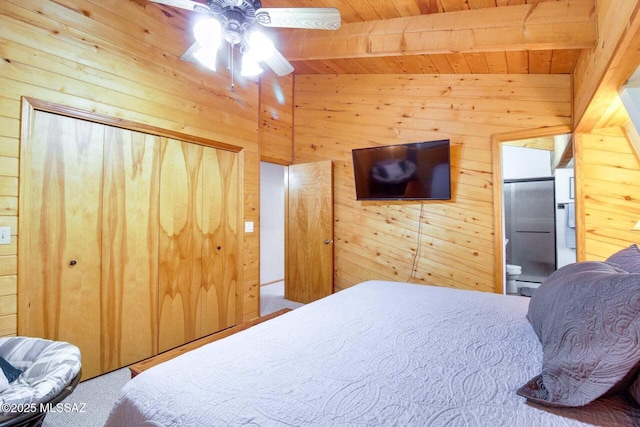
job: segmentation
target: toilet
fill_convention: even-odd
[[[506,293],[512,294],[516,294],[518,291],[517,287],[516,280],[522,273],[522,269],[521,266],[517,265],[510,264],[506,264]]]

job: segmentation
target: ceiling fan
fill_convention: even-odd
[[[266,36],[258,31],[259,26],[332,30],[338,29],[341,21],[340,12],[335,8],[262,8],[261,0],[208,0],[204,3],[190,0],[149,0],[156,3],[198,12],[209,16],[198,21],[194,26],[194,35],[197,41],[183,54],[182,59],[193,56],[201,63],[212,70],[216,70],[216,54],[224,40],[229,45],[231,54],[237,45],[242,56],[242,76],[254,76],[263,71],[258,62],[265,62],[277,75],[284,76],[294,71],[293,67]]]

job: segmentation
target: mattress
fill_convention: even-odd
[[[548,408],[528,403],[514,391],[541,371],[541,345],[525,317],[529,299],[525,298],[394,282],[370,281],[358,285],[221,340],[187,353],[142,373],[125,385],[110,414],[106,426],[442,426],[521,426],[640,425],[640,410],[625,396],[608,397],[581,408]]]

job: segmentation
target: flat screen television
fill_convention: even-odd
[[[442,140],[395,145],[356,149],[352,150],[356,193],[356,200],[451,200],[450,167],[450,140]]]

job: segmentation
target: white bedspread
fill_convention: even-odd
[[[515,426],[640,425],[640,410],[621,397],[613,397],[579,409],[552,409],[530,405],[515,393],[516,389],[538,373],[541,367],[541,347],[525,316],[529,299],[524,298],[401,283],[373,281],[364,283],[183,355],[142,373],[125,385],[107,421],[107,426],[404,426]]]

